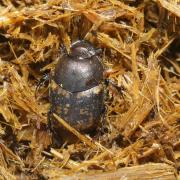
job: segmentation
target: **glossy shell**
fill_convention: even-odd
[[[88,43],[83,42],[85,41],[77,41],[79,42],[73,44],[71,48],[71,54],[67,55],[65,55],[60,59],[55,68],[55,73],[54,78],[55,82],[61,86],[64,89],[71,92],[78,92],[86,90],[91,88],[97,85],[102,81],[103,77],[103,67],[99,59],[96,55],[96,50]]]
[[[102,83],[103,77],[103,67],[96,54],[96,50],[92,45],[85,41],[79,41],[71,45],[71,54],[63,56],[56,65],[54,73],[51,78],[50,98],[50,102],[51,106],[49,114],[49,122],[52,132],[56,139],[62,135],[62,128],[59,122],[54,118],[52,114],[55,113],[67,122],[73,127],[79,131],[83,132],[87,132],[91,131],[96,128],[101,118],[102,113],[104,108],[103,97],[103,87]]]

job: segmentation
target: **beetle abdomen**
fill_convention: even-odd
[[[103,88],[102,84],[99,85],[85,91],[72,93],[67,91],[60,87],[58,87],[52,91],[51,98],[51,102],[53,102],[53,106],[51,108],[51,113],[55,113],[62,118],[68,122],[71,126],[80,131],[86,132],[89,131],[97,126],[99,120],[100,120],[103,108]],[[60,127],[60,125],[57,121],[52,119],[51,126]]]

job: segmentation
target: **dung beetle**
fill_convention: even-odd
[[[71,44],[70,53],[64,53],[55,66],[55,70],[51,73],[50,80],[50,90],[49,94],[50,100],[50,109],[48,117],[49,124],[55,144],[57,144],[58,139],[62,138],[62,136],[68,136],[67,133],[53,115],[53,112],[63,119],[70,125],[80,132],[89,132],[94,130],[97,126],[100,121],[103,112],[104,106],[104,94],[103,75],[104,69],[99,56],[100,49],[96,49],[90,42],[83,40],[79,40]]]

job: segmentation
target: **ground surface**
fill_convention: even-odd
[[[106,172],[129,166],[144,164],[151,162],[168,164],[177,170],[179,169],[180,147],[180,82],[179,78],[180,74],[180,4],[174,0],[142,1],[94,0],[81,0],[51,0],[47,1],[39,0],[0,0],[0,140],[0,174],[3,179],[30,178],[28,179],[52,178],[56,176],[71,175],[78,172]],[[48,84],[46,83],[39,88],[35,97],[36,88],[41,78],[52,71],[61,54],[60,48],[63,43],[68,51],[72,42],[79,39],[85,39],[91,42],[94,46],[102,49],[101,59],[107,71],[105,77],[113,81],[116,86],[109,84],[106,88],[106,111],[98,130],[89,136],[75,132],[79,140],[74,144],[67,145],[66,142],[60,149],[52,148],[51,137],[47,124],[47,115],[49,107]],[[70,126],[69,131],[73,131]]]

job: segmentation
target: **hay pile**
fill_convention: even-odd
[[[179,162],[180,156],[180,79],[180,4],[175,0],[160,0],[156,1],[130,0],[126,1],[110,0],[25,0],[18,1],[14,0],[0,0],[0,176],[5,179],[26,178],[34,179],[60,177],[66,174],[71,175],[78,172],[106,172],[118,169],[122,167],[132,166],[152,162],[158,163],[162,162],[170,165],[178,170],[180,166]],[[35,93],[38,84],[43,75],[48,74],[53,68],[61,54],[60,47],[63,43],[69,49],[71,42],[78,39],[85,39],[91,42],[96,46],[103,49],[102,61],[107,69],[106,77],[115,83],[117,87],[110,84],[107,88],[106,99],[106,112],[104,116],[106,123],[91,137],[77,133],[80,141],[75,144],[68,145],[65,143],[59,150],[51,147],[51,136],[47,127],[47,115],[49,107],[48,94],[48,84],[41,85],[36,98]]]

